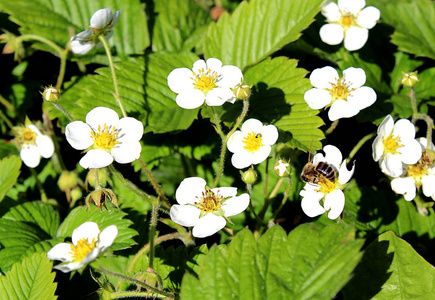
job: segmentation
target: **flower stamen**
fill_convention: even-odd
[[[247,136],[243,138],[242,142],[244,143],[244,149],[245,149],[249,152],[253,153],[258,151],[261,148],[262,144],[262,136],[261,134],[257,134],[254,132],[252,132],[247,134]]]
[[[92,243],[89,243],[87,238],[83,238],[77,241],[77,247],[72,244],[70,245],[71,251],[72,252],[68,252],[72,255],[74,261],[79,262],[83,260],[95,247],[96,242],[94,237],[91,242]]]
[[[203,68],[199,70],[198,74],[197,75],[194,71],[193,74],[194,77],[190,77],[193,81],[194,88],[199,90],[203,92],[206,94],[217,86],[217,82],[219,78],[217,72],[213,71],[209,68],[206,70]]]
[[[349,89],[350,82],[345,82],[343,77],[339,79],[335,81],[337,82],[335,83],[330,82],[331,86],[330,90],[329,88],[325,89],[330,93],[333,100],[339,100],[337,99],[345,100],[349,97],[351,92],[356,89]]]
[[[322,193],[325,195],[330,193],[337,189],[338,179],[332,181],[326,178],[322,177],[321,177],[319,181],[319,182],[315,183],[321,187],[315,191]]]
[[[221,208],[222,204],[223,196],[220,196],[218,192],[215,194],[213,191],[209,190],[204,191],[206,192],[202,192],[202,197],[199,204],[198,203],[198,208],[205,213],[212,213],[219,210]]]
[[[401,147],[404,145],[401,142],[400,137],[398,136],[393,137],[393,136],[392,132],[383,142],[385,151],[385,153],[396,154],[400,154],[400,152],[396,150]]]
[[[102,130],[100,125],[98,125],[98,132],[93,131],[92,133],[91,131],[91,137],[96,147],[105,150],[110,150],[116,146],[119,142],[118,140],[119,130],[118,130],[114,127],[110,126],[110,127],[105,124],[104,124]]]
[[[349,12],[341,12],[341,16],[338,22],[345,30],[353,26],[355,26],[356,22],[356,19],[354,15]]]

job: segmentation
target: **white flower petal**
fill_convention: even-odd
[[[202,68],[205,72],[207,70],[207,66],[205,61],[201,59],[199,60],[197,60],[193,65],[192,71],[197,74],[201,72]]]
[[[71,44],[71,50],[73,53],[83,55],[88,53],[94,46],[92,43],[87,43],[89,42],[84,43],[77,41],[72,41]]]
[[[337,71],[333,68],[329,66],[328,66],[321,68],[314,69],[310,76],[310,82],[315,88],[319,88],[324,89],[331,88],[331,82],[335,82],[338,78],[339,80],[339,75]]]
[[[343,41],[344,37],[344,31],[343,27],[337,24],[324,24],[320,29],[319,34],[322,41],[327,44],[332,45],[337,45],[341,43]]]
[[[348,170],[346,166],[346,160],[344,160],[341,165],[339,171],[339,175],[338,179],[340,184],[345,184],[350,180],[354,173],[355,167],[355,160],[354,162],[351,170]]]
[[[348,97],[348,102],[352,104],[357,109],[361,110],[370,106],[375,102],[377,98],[377,94],[376,93],[372,88],[363,86],[363,87],[357,89],[351,92],[351,93]]]
[[[199,177],[190,177],[184,179],[180,184],[176,191],[175,196],[176,199],[179,204],[192,204],[198,201],[198,197],[201,197],[203,192],[205,192],[206,181]]]
[[[199,107],[204,104],[205,100],[206,97],[202,91],[194,89],[191,90],[187,91],[186,91],[177,95],[176,100],[177,105],[185,109],[194,109]]]
[[[422,150],[421,146],[417,140],[412,140],[407,142],[407,144],[397,149],[400,153],[399,157],[402,162],[409,165],[417,163],[420,158],[421,158],[422,154]]]
[[[178,224],[183,226],[190,227],[191,227],[198,223],[200,214],[201,211],[197,208],[193,206],[189,205],[178,205],[176,204],[171,207],[170,212],[170,216],[172,220],[173,221]]]
[[[222,209],[224,212],[225,217],[230,217],[238,214],[244,211],[248,207],[250,199],[249,194],[245,193],[237,197],[229,198],[231,199],[226,200],[222,206]]]
[[[226,65],[221,68],[221,73],[222,79],[218,82],[218,86],[225,87],[233,88],[243,80],[243,75],[242,71],[238,67],[231,65]]]
[[[343,159],[342,158],[342,154],[340,150],[335,146],[331,145],[327,145],[323,147],[323,150],[325,154],[325,161],[330,164],[337,170],[339,169]]]
[[[396,178],[391,181],[391,187],[392,189],[395,193],[404,195],[405,200],[410,201],[414,199],[416,195],[416,188],[414,179],[411,177],[407,177],[403,178]]]
[[[90,26],[93,28],[101,28],[105,26],[110,23],[113,17],[112,10],[109,8],[104,8],[96,11],[92,16],[90,20]]]
[[[123,164],[130,163],[139,158],[142,149],[141,148],[141,144],[137,141],[125,141],[119,146],[112,149],[110,154],[111,154],[116,162]]]
[[[233,187],[218,187],[220,188],[215,188],[211,189],[212,192],[219,195],[225,197],[223,198],[234,197],[237,195],[237,188]]]
[[[192,234],[194,237],[201,238],[207,237],[212,235],[220,230],[225,227],[226,223],[226,221],[223,217],[217,216],[211,213],[208,213],[208,214],[201,218],[200,218],[198,222],[194,227],[192,231]]]
[[[352,89],[356,89],[362,86],[363,86],[366,81],[366,75],[364,70],[360,68],[355,68],[351,67],[343,71],[343,77],[345,81],[346,82],[350,82],[349,88]]]
[[[219,59],[215,58],[208,58],[206,62],[207,67],[211,69],[213,71],[220,71],[221,67],[222,67],[222,63]]]
[[[24,145],[20,151],[20,157],[22,161],[23,161],[25,165],[31,168],[34,168],[38,166],[40,162],[41,156],[36,146],[34,145],[29,145],[31,146]]]
[[[378,135],[384,137],[388,137],[392,132],[394,128],[394,121],[391,115],[387,115],[380,125],[379,126],[377,131]]]
[[[324,15],[327,20],[328,21],[335,22],[339,20],[341,16],[338,5],[334,2],[330,0],[328,0],[322,5],[321,10],[322,15]]]
[[[323,89],[315,88],[313,88],[304,93],[304,99],[311,109],[319,109],[323,108],[329,104],[331,103],[331,95],[327,90]]]
[[[79,162],[79,163],[84,169],[93,168],[101,168],[105,167],[109,165],[113,162],[113,158],[111,154],[103,150],[97,149],[93,149],[89,151],[85,153],[85,155]]]
[[[265,125],[267,126],[263,126],[259,133],[262,135],[262,142],[267,145],[271,145],[275,144],[278,138],[278,132],[277,128],[273,125]]]
[[[262,122],[256,119],[252,118],[250,119],[249,119],[244,122],[241,127],[241,131],[246,134],[254,132],[255,134],[260,133],[263,127],[263,126]]]
[[[234,167],[238,169],[241,169],[249,167],[252,163],[253,165],[252,158],[252,154],[246,151],[240,151],[235,153],[234,153],[231,159],[231,162]]]
[[[349,12],[353,14],[354,15],[358,14],[364,7],[366,4],[365,0],[338,0],[338,6],[341,11]]]
[[[342,212],[344,208],[345,202],[345,197],[342,191],[343,190],[338,189],[330,193],[325,196],[324,207],[325,210],[328,211],[328,218],[333,220],[338,218]]]
[[[129,141],[138,141],[142,138],[144,130],[143,124],[139,121],[134,118],[130,117],[124,117],[119,120],[117,129],[121,129],[120,135],[117,140],[121,142],[121,143],[128,140]]]
[[[376,24],[376,23],[380,18],[380,10],[372,6],[368,7],[364,8],[359,14],[356,21],[359,26],[369,29],[373,28]]]
[[[179,93],[183,91],[190,90],[194,89],[194,83],[191,77],[193,77],[192,71],[187,68],[178,68],[174,70],[168,75],[167,79],[168,85],[171,90],[176,93]]]
[[[53,155],[54,151],[54,145],[52,140],[49,136],[45,135],[38,135],[35,140],[35,142],[38,148],[38,150],[41,156],[45,158],[49,158]]]
[[[63,272],[63,273],[67,273],[72,271],[77,270],[83,267],[84,265],[84,263],[82,262],[72,262],[70,263],[62,264],[52,267],[55,269],[57,269]]]
[[[233,153],[240,151],[243,151],[244,147],[243,139],[245,136],[244,132],[243,134],[239,129],[232,134],[228,140],[227,145],[228,150]]]
[[[100,233],[100,231],[98,225],[94,222],[85,222],[74,230],[71,237],[72,242],[76,247],[78,241],[84,238],[88,240],[89,244],[94,238],[96,242]]]
[[[227,87],[217,87],[207,93],[206,98],[206,104],[209,106],[219,106],[223,105],[226,101],[234,103],[236,99],[235,95],[231,89]]]
[[[323,194],[315,192],[311,193],[306,192],[308,191],[302,190],[301,193],[300,193],[303,197],[301,201],[301,206],[303,211],[307,216],[311,217],[315,217],[321,215],[325,212],[325,209],[320,205],[319,201],[323,198]]]
[[[96,259],[102,251],[102,249],[97,247],[97,248],[92,249],[88,254],[81,262],[84,266],[85,265],[92,261]]]
[[[387,154],[384,158],[381,163],[381,170],[386,174],[392,177],[398,177],[402,175],[404,171],[403,170],[403,165],[402,161],[398,155],[395,155]]]
[[[412,140],[415,138],[415,127],[409,120],[405,119],[399,119],[394,126],[393,132],[393,136],[400,136],[401,141],[405,141]]]
[[[431,197],[434,201],[435,199],[435,175],[427,175],[422,178],[422,186],[423,194],[427,197]]]
[[[112,225],[107,227],[99,234],[98,241],[98,247],[101,248],[101,252],[103,251],[112,245],[114,241],[118,234],[118,230],[116,225]]]
[[[94,142],[91,137],[91,133],[92,131],[89,125],[81,121],[74,121],[66,125],[65,130],[65,135],[68,142],[74,149],[78,150],[82,150],[86,149],[91,146]]]
[[[331,107],[328,112],[328,116],[331,121],[334,121],[341,118],[349,118],[354,116],[358,114],[359,113],[359,109],[347,101],[343,100],[339,99],[341,100],[336,100],[331,106]]]
[[[70,261],[74,260],[73,259],[71,249],[71,244],[67,243],[60,243],[51,248],[52,249],[47,252],[47,258],[51,260],[59,260],[63,262]]]
[[[346,32],[346,34],[344,38],[344,46],[347,50],[351,51],[355,51],[360,49],[364,46],[368,39],[368,29],[363,28],[359,27],[350,27]]]
[[[372,156],[375,162],[379,160],[382,156],[384,152],[383,136],[377,136],[374,141],[372,145]]]
[[[255,152],[251,154],[251,163],[255,165],[260,163],[267,159],[271,151],[271,147],[268,145],[264,145],[261,147]]]
[[[103,126],[105,123],[109,128],[112,127],[116,127],[118,126],[119,118],[118,114],[112,109],[105,107],[97,107],[93,109],[86,115],[86,122],[94,131],[98,131],[98,126],[100,126],[101,130],[104,129]]]

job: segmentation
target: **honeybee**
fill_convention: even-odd
[[[334,183],[336,176],[336,172],[332,166],[326,162],[318,162],[316,165],[311,162],[311,149],[312,145],[311,144],[309,155],[308,162],[303,168],[302,172],[300,176],[301,180],[306,183],[316,184],[323,178],[324,178]]]

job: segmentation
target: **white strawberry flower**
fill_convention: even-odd
[[[79,121],[75,121],[68,124],[65,129],[66,139],[72,147],[78,150],[85,150],[86,154],[79,162],[83,168],[102,168],[109,165],[114,161],[124,164],[129,163],[139,158],[141,150],[140,140],[143,134],[143,124],[137,120],[131,117],[126,117],[119,119],[118,115],[114,110],[104,107],[97,107],[90,111],[86,117],[86,123]]]
[[[361,110],[370,106],[376,101],[377,96],[374,90],[368,86],[363,86],[366,80],[366,76],[364,70],[360,68],[349,68],[343,71],[343,77],[340,78],[337,71],[329,66],[316,69],[310,74],[310,82],[314,87],[304,93],[304,98],[308,105],[313,109],[320,109],[326,107],[330,107],[328,114],[329,119],[332,121],[342,118],[349,118],[358,114]]]
[[[243,75],[241,71],[238,67],[230,65],[222,66],[222,62],[216,58],[209,58],[207,61],[199,60],[194,63],[192,70],[185,68],[179,68],[175,69],[168,75],[167,79],[169,87],[173,92],[177,93],[176,102],[180,107],[187,109],[194,109],[199,107],[205,103],[209,106],[220,106],[227,102],[234,103],[236,99],[233,89],[243,80]]]
[[[344,39],[344,47],[350,51],[360,50],[365,44],[368,38],[368,31],[376,25],[376,23],[380,18],[380,11],[373,6],[365,7],[365,0],[338,0],[337,4],[329,0],[322,5],[321,13],[325,16],[326,22],[330,23],[322,26],[319,33],[322,41],[330,45],[339,45]]]
[[[90,20],[90,25],[88,29],[79,33],[71,38],[71,49],[73,53],[78,54],[84,54],[88,53],[91,49],[100,47],[103,45],[99,39],[100,34],[107,40],[109,40],[113,34],[113,28],[117,22],[120,16],[121,10],[117,10],[113,15],[111,8],[104,8],[96,11],[92,16]]]
[[[85,222],[73,231],[71,239],[72,239],[72,243],[60,243],[54,246],[51,250],[47,252],[47,258],[51,260],[59,260],[63,263],[53,267],[65,273],[80,269],[98,257],[105,250],[112,245],[118,233],[118,230],[116,225],[107,226],[101,233],[98,226],[95,222]]]

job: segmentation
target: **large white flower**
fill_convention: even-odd
[[[237,196],[237,188],[233,187],[225,187],[209,189],[206,185],[206,181],[198,177],[191,177],[183,180],[177,189],[175,196],[178,203],[172,206],[170,210],[170,216],[173,221],[183,226],[189,227],[193,226],[192,234],[196,237],[201,238],[209,236],[224,228],[226,224],[226,218],[236,215],[244,211],[248,207],[250,199],[247,193]]]
[[[273,125],[264,125],[259,120],[250,118],[242,124],[241,129],[234,132],[230,137],[227,144],[227,147],[230,152],[234,153],[231,160],[232,163],[235,168],[242,169],[248,167],[252,164],[258,164],[265,160],[269,155],[271,151],[271,145],[275,144],[278,138],[278,129]]]
[[[405,165],[406,176],[392,179],[391,186],[394,192],[404,195],[405,200],[410,201],[416,197],[416,192],[418,188],[422,187],[423,194],[427,197],[431,197],[435,201],[435,167],[430,159],[426,150],[427,144],[427,138],[419,138],[418,140],[423,150],[422,158],[414,165]],[[429,151],[435,151],[435,147],[432,142]]]
[[[169,87],[173,92],[177,93],[176,102],[180,107],[187,109],[192,109],[200,107],[204,102],[210,106],[221,106],[226,102],[235,103],[236,97],[232,90],[236,85],[241,83],[243,76],[242,72],[238,67],[230,65],[222,66],[222,62],[218,59],[210,57],[207,61],[201,60],[196,61],[193,65],[193,69],[183,68],[179,68],[175,69],[168,75],[167,79]]]
[[[96,11],[92,16],[90,20],[90,25],[88,29],[79,33],[71,38],[71,49],[73,53],[78,54],[85,54],[95,47],[97,48],[103,46],[98,36],[102,35],[107,40],[109,40],[113,34],[113,28],[117,22],[120,16],[121,10],[117,10],[113,15],[111,8],[104,8]]]
[[[86,123],[79,121],[75,121],[68,124],[65,129],[66,138],[72,147],[78,150],[85,150],[86,154],[80,161],[80,165],[84,168],[101,168],[110,165],[114,160],[119,163],[129,163],[139,158],[141,150],[141,146],[139,142],[143,134],[143,126],[141,122],[131,117],[126,117],[119,119],[118,115],[114,110],[104,107],[97,107],[90,111],[86,117]]]
[[[395,124],[392,117],[388,115],[379,126],[377,130],[378,134],[372,145],[372,153],[374,161],[380,161],[381,170],[386,174],[392,177],[397,177],[402,175],[404,171],[404,164],[413,165],[422,157],[422,148],[419,143],[415,138],[415,127],[408,119],[400,119]]]
[[[319,33],[322,41],[330,45],[335,45],[339,44],[344,40],[344,46],[347,50],[352,51],[361,49],[365,44],[368,38],[368,30],[375,26],[380,17],[380,11],[376,8],[372,6],[364,8],[366,4],[364,0],[338,0],[338,5],[330,0],[322,4],[322,13],[325,17],[327,22],[330,23],[322,26]]]
[[[85,222],[73,231],[71,239],[72,239],[72,243],[60,243],[54,246],[51,250],[47,252],[47,258],[51,260],[59,260],[63,263],[53,267],[65,273],[73,271],[81,268],[98,257],[101,253],[111,246],[118,233],[116,225],[112,225],[105,228],[101,233],[97,224],[93,222]]]
[[[52,139],[48,136],[43,134],[35,125],[31,124],[26,127],[15,127],[14,130],[16,133],[15,141],[17,145],[20,150],[20,157],[24,164],[30,168],[34,168],[38,166],[40,162],[41,156],[45,158],[49,158],[53,155],[54,151],[54,145]]]
[[[342,191],[353,175],[355,166],[354,164],[350,172],[346,166],[346,160],[342,160],[342,155],[340,151],[337,147],[330,145],[326,145],[323,149],[325,155],[319,153],[314,156],[313,163],[316,167],[319,162],[326,162],[333,168],[336,173],[335,179],[332,181],[324,177],[319,178],[319,181],[315,184],[311,183],[307,183],[301,191],[300,194],[303,198],[301,203],[302,209],[307,216],[311,217],[315,217],[328,211],[328,218],[333,219],[338,218],[344,209],[345,201],[345,197]]]
[[[369,87],[363,86],[366,80],[366,76],[364,70],[360,68],[349,68],[343,71],[343,77],[340,78],[337,71],[329,66],[316,69],[310,74],[310,82],[315,87],[304,93],[304,98],[308,105],[313,109],[319,109],[330,106],[328,113],[328,118],[332,121],[342,118],[347,118],[355,116],[359,111],[372,105],[376,101],[377,96],[374,90]]]

